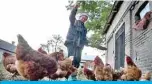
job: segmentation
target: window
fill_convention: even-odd
[[[115,43],[115,69],[119,69],[120,67],[124,67],[125,51],[125,22],[118,31],[115,36],[115,40],[116,38]]]
[[[147,28],[150,21],[151,15],[152,14],[151,9],[152,2],[145,1],[140,7],[135,15],[135,22],[133,26],[134,29],[137,30],[142,30]]]
[[[136,14],[135,15],[135,22],[143,18],[146,13],[151,10],[150,7],[150,5],[148,1],[145,1],[138,10]]]
[[[149,2],[143,9],[142,11],[141,9],[140,15],[140,19],[142,19],[146,13],[150,11],[150,9]]]

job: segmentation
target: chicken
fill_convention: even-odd
[[[115,70],[113,73],[113,81],[121,80],[121,77],[123,73],[121,73],[123,72],[119,70]]]
[[[123,71],[123,75],[121,77],[122,80],[130,80],[128,81],[135,80],[139,80],[141,76],[142,72],[141,71],[135,64],[129,56],[126,56],[126,59],[127,65],[124,69]]]
[[[55,73],[57,70],[57,64],[56,60],[55,60],[51,57],[46,55],[34,50],[28,45],[27,41],[25,41],[25,40],[20,34],[16,37],[18,37],[18,44],[16,48],[16,58],[17,58],[16,62],[17,70],[21,76],[22,76],[26,79],[33,80],[37,80],[41,79],[45,76],[48,76]]]
[[[67,71],[62,71],[61,68],[58,68],[56,72],[56,73],[53,74],[48,77],[54,80],[56,80],[56,79],[65,77],[67,75]]]
[[[86,67],[84,67],[83,72],[87,79],[90,80],[94,80],[95,82],[96,78],[95,80],[95,75],[93,71],[90,70]]]
[[[113,79],[113,70],[110,64],[106,64],[103,69],[104,76],[104,80],[112,81]]]
[[[96,57],[94,60],[95,67],[94,68],[94,72],[96,80],[104,80],[104,70],[103,72],[104,65],[101,59],[97,56]]]
[[[67,74],[65,77],[67,80],[71,74],[77,74],[77,68],[72,65],[73,66],[69,67]]]
[[[47,54],[47,52],[42,49],[42,48],[41,46],[38,50],[38,52],[40,52],[44,54]]]
[[[49,56],[53,57],[56,61],[63,61],[64,59],[64,54],[61,52],[54,52],[49,55]]]
[[[150,81],[151,77],[151,72],[149,72],[145,73],[141,78],[140,81]]]
[[[152,11],[150,11],[146,13],[142,19],[136,21],[134,25],[133,26],[134,29],[137,30],[141,30],[146,29],[151,19],[151,17]]]
[[[73,67],[72,62],[73,58],[72,60],[70,56],[69,58],[66,58],[62,61],[58,61],[58,69],[55,74],[49,76],[51,77],[48,78],[55,79],[65,77],[67,80],[69,76],[70,75],[77,70],[75,69],[77,68]]]
[[[15,63],[16,59],[15,56],[11,55],[10,53],[4,52],[3,54],[2,61],[4,66],[7,71],[15,75],[11,76],[13,77],[17,75],[19,75],[16,68]]]
[[[83,67],[82,67],[78,69],[77,76],[78,81],[79,80],[84,80],[82,81],[87,80],[88,80],[84,74],[83,69]]]
[[[67,73],[65,77],[66,77],[67,80],[69,76],[70,75],[78,69],[76,68],[72,65],[73,57],[68,57],[70,58],[66,58],[62,61],[59,61],[59,64],[62,71],[67,71]]]
[[[64,60],[64,55],[63,50],[60,50],[59,53],[58,60],[61,60],[59,61]]]

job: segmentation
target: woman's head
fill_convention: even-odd
[[[86,22],[88,18],[89,17],[85,15],[81,15],[80,18],[80,19],[82,22]]]
[[[79,14],[79,20],[83,22],[86,22],[88,19],[88,15],[84,13],[80,13],[82,14]]]

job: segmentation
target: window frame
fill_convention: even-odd
[[[136,14],[135,14],[135,22],[136,22],[142,19],[140,16],[141,11],[147,6],[148,3],[149,3],[149,5],[150,5],[150,2],[149,1],[146,1],[139,7],[138,11],[136,12]],[[150,7],[150,6],[149,7]]]

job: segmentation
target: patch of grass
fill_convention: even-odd
[[[5,70],[3,66],[2,62],[0,62],[0,81],[4,80],[5,78],[4,70]]]
[[[14,77],[13,79],[12,75],[14,74],[12,74],[5,70],[5,69],[2,63],[0,61],[0,81],[5,80],[11,80],[15,81],[16,80],[21,80],[19,81],[24,80],[26,79],[24,79],[20,76]]]

